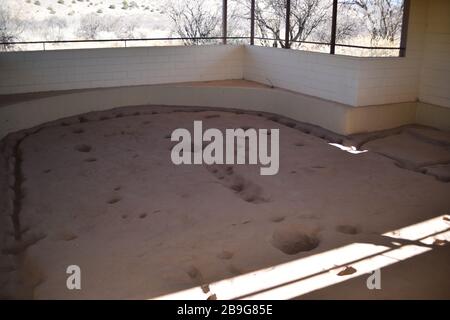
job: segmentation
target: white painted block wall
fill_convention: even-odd
[[[0,53],[0,94],[5,94],[59,90],[137,85],[195,81],[242,79],[243,48],[239,46],[225,45],[210,46],[190,46],[152,47],[95,49],[24,52],[18,52]]]
[[[418,97],[420,70],[422,61],[425,33],[427,25],[427,17],[428,0],[412,0],[410,10],[407,41],[406,57],[398,58],[377,58],[361,59],[360,64],[359,83],[357,105],[374,105],[417,101]]]
[[[427,15],[428,1],[414,0],[411,3],[407,50],[407,55],[403,58],[391,57],[375,58],[342,56],[308,52],[297,50],[286,50],[274,48],[247,47],[244,66],[244,78],[266,83],[273,82],[277,86],[354,106],[364,106],[417,101],[419,94],[419,82],[427,20],[431,18]],[[448,13],[447,9],[447,25],[449,24]],[[448,49],[446,62],[448,67]],[[448,74],[442,77],[449,79]]]
[[[450,108],[450,0],[411,0],[411,7],[406,58],[377,58],[353,57],[258,46],[236,46],[232,45],[120,48],[0,53],[0,94],[5,94],[74,89],[142,85],[212,80],[247,79],[352,106],[362,106],[421,101]]]
[[[256,46],[218,46],[122,48],[66,50],[39,52],[13,52],[0,54],[0,94],[108,87],[141,85],[198,81],[236,79],[246,79],[352,106],[361,106],[413,101],[417,100],[420,63],[417,58],[362,58]]]
[[[428,14],[428,23],[425,37],[424,54],[420,79],[420,86],[419,99],[423,102],[434,104],[447,107],[450,107],[450,0],[433,0],[429,1]]]
[[[354,106],[363,106],[416,101],[418,92],[418,79],[420,71],[420,60],[416,58],[374,58],[341,56],[295,50],[246,46],[244,69],[244,79],[256,81],[295,91]]]
[[[342,56],[334,56],[327,54],[277,48],[253,46],[245,46],[244,75],[244,79],[255,81],[298,92],[350,105],[356,105],[356,101],[358,85],[358,59],[354,57]]]

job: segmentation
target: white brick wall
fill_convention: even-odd
[[[69,50],[38,52],[20,52],[0,53],[0,94],[4,94],[101,87],[124,86],[192,81],[242,79],[243,48],[239,46],[225,45],[215,46],[194,46],[190,47],[182,46],[134,48],[120,48]]]
[[[318,97],[351,105],[356,105],[356,93],[358,86],[358,58],[343,56],[333,56],[326,54],[266,47],[252,46],[246,46],[244,62],[244,79],[255,81]]]
[[[424,56],[422,66],[420,81],[420,87],[419,98],[421,101],[446,107],[450,107],[450,1],[446,0],[434,0],[429,1],[428,16],[428,25],[426,31]]]
[[[418,97],[420,70],[422,61],[425,32],[427,25],[427,16],[428,0],[412,0],[411,4],[408,31],[406,57],[402,58],[373,58],[361,60],[360,64],[359,83],[357,105],[373,105],[416,101]]]
[[[363,58],[254,46],[191,46],[91,49],[38,52],[0,53],[0,94],[87,88],[213,80],[236,79],[243,78],[353,106],[361,106],[387,104],[420,100],[424,102],[450,107],[450,0],[411,0],[411,7],[406,58]]]
[[[70,50],[39,52],[14,52],[0,54],[0,94],[120,86],[213,80],[236,79],[243,78],[353,106],[358,106],[413,101],[417,98],[419,66],[415,58],[362,58],[255,46],[219,46],[124,48]]]
[[[419,75],[420,71],[420,59],[407,58],[370,58],[359,61],[358,86],[357,99],[356,106],[363,106],[385,104],[405,102],[412,102],[417,100]]]
[[[427,20],[427,11],[428,1],[420,0],[413,0],[411,4],[407,50],[406,58],[374,58],[341,56],[275,48],[252,47],[247,46],[245,51],[244,78],[261,82],[315,96],[355,106],[363,106],[416,101],[419,94],[419,80],[424,38]],[[447,40],[445,50],[440,50],[441,66],[445,63],[447,73],[441,71],[428,74],[447,81],[442,81],[428,92],[437,90],[450,92],[448,71],[449,61],[449,37],[448,33],[445,38],[441,38],[440,44]],[[441,18],[449,27],[448,8]],[[448,4],[449,0],[443,0]]]
[[[420,60],[414,57],[400,58],[364,58],[314,53],[302,51],[273,48],[246,46],[244,69],[244,78],[307,94],[334,101],[354,106],[360,106],[415,101],[417,97]]]

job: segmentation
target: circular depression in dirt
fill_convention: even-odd
[[[320,240],[318,236],[318,231],[315,229],[302,226],[284,226],[275,230],[272,235],[272,245],[279,250],[284,253],[288,255],[293,255],[301,252],[310,251],[316,248],[320,244]]]

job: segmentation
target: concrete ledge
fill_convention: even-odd
[[[0,106],[0,137],[16,131],[57,119],[93,111],[104,110],[122,106],[145,105],[197,106],[208,107],[233,108],[248,110],[263,111],[279,114],[300,121],[314,124],[342,135],[386,129],[416,122],[447,129],[450,117],[450,109],[421,104],[417,107],[417,102],[367,107],[354,107],[277,88],[272,88],[259,84],[241,80],[235,80],[231,82],[186,83],[93,89],[77,91],[63,94],[57,92],[53,95],[44,95],[32,100],[18,101]],[[415,117],[418,109],[418,118]]]
[[[106,88],[54,95],[0,106],[0,138],[9,133],[61,118],[92,111],[105,110],[121,106],[140,105],[204,106],[208,107],[235,108],[247,110],[264,111],[280,114],[298,120],[318,125],[338,133],[345,133],[345,120],[349,107],[344,105],[279,89],[261,86],[204,85],[184,83],[185,84],[176,84],[141,86]]]
[[[444,107],[421,102],[417,102],[417,108],[416,121],[421,124],[427,125],[438,128],[444,130],[450,130],[450,108]]]
[[[376,131],[401,126],[407,124],[411,124],[416,122],[416,110],[417,102],[410,102],[408,103],[402,103],[381,105],[362,107],[355,107],[350,110],[348,114],[346,132],[351,133],[358,133]]]

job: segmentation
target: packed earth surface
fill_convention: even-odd
[[[343,137],[315,126],[267,113],[187,107],[142,106],[126,107],[67,118],[9,135],[2,140],[1,193],[1,231],[0,294],[2,298],[67,299],[151,299],[294,261],[301,263],[302,259],[355,243],[397,246],[382,234],[438,217],[450,228],[450,133],[422,126],[409,126],[378,132]],[[204,164],[176,165],[171,162],[171,132],[179,127],[192,130],[194,120],[201,120],[204,128],[279,129],[279,173],[271,176],[260,175],[260,165],[210,165]],[[366,275],[308,293],[304,298],[450,298],[450,263],[449,236],[431,235],[435,241],[425,246],[431,251],[382,268],[382,290],[367,290]],[[66,269],[72,264],[81,268],[81,290],[68,290]],[[359,268],[336,261],[337,277],[345,277]],[[241,296],[236,287],[235,297]]]

